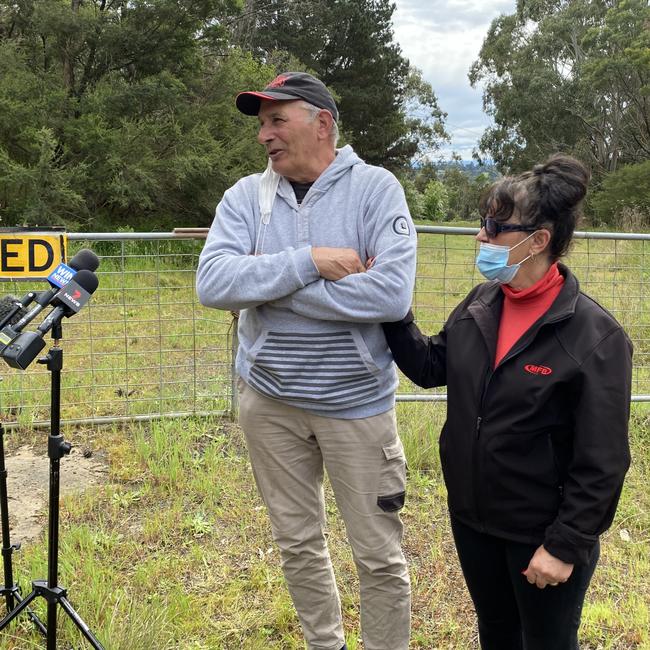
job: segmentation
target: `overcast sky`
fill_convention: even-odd
[[[480,88],[472,89],[468,80],[468,74],[471,63],[476,59],[492,19],[501,14],[510,14],[514,12],[517,0],[395,0],[396,8],[393,17],[395,40],[400,44],[403,53],[411,63],[422,71],[424,79],[431,84],[438,98],[440,108],[447,113],[447,130],[451,136],[451,144],[445,153],[450,154],[452,150],[461,154],[464,159],[470,159],[472,150],[486,126],[490,123],[489,119],[482,111],[482,93]]]

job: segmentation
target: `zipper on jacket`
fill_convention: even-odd
[[[482,477],[482,468],[481,449],[478,441],[480,437],[483,418],[484,406],[488,391],[489,384],[494,373],[493,369],[488,367],[485,377],[482,393],[479,406],[479,413],[476,420],[475,427],[475,442],[473,446],[473,459],[472,457],[474,481],[473,488],[474,505],[477,518],[481,531],[485,532],[483,505],[481,497],[482,493],[479,487],[479,477]]]
[[[535,330],[533,335],[525,338],[522,345],[521,338],[517,343],[521,344],[512,348],[501,361],[496,368],[492,368],[490,363],[484,378],[483,388],[479,404],[479,411],[481,415],[477,415],[475,427],[475,436],[472,454],[472,458],[474,482],[472,487],[476,515],[481,532],[485,532],[485,526],[484,505],[482,499],[483,494],[479,487],[477,478],[482,476],[482,462],[479,442],[483,418],[484,406],[486,401],[490,383],[494,374],[500,369],[503,364],[526,349],[538,335],[540,329],[546,325],[557,323],[569,317],[568,313],[561,313],[541,322]],[[476,317],[472,314],[480,330],[484,331]],[[563,493],[563,486],[560,486],[560,492]]]

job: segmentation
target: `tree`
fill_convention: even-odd
[[[5,225],[26,224],[53,225],[99,230],[125,226],[156,230],[176,225],[208,225],[212,220],[214,207],[226,188],[242,176],[265,167],[265,153],[256,141],[256,121],[237,112],[233,97],[242,89],[263,87],[283,65],[316,71],[336,93],[343,116],[343,141],[350,140],[366,159],[398,171],[407,167],[411,157],[435,148],[445,132],[433,90],[408,63],[392,40],[391,16],[394,9],[388,0],[281,0],[0,0],[0,217]]]
[[[646,0],[518,0],[516,14],[498,17],[493,22],[469,75],[472,85],[484,83],[484,107],[496,124],[484,133],[480,143],[481,151],[491,156],[503,172],[523,170],[556,151],[572,152],[592,165],[597,181],[607,172],[614,171],[620,163],[639,162],[650,155],[650,106],[648,99],[650,76],[649,38],[650,9]]]
[[[421,71],[411,65],[409,72],[406,89],[404,106],[405,124],[408,130],[410,140],[415,146],[415,151],[411,158],[410,165],[414,162],[422,163],[430,159],[433,154],[440,148],[441,143],[450,141],[450,137],[444,127],[444,121],[448,115],[438,108],[437,99],[431,85],[423,79]]]
[[[401,182],[411,217],[414,219],[422,218],[424,210],[423,196],[422,193],[418,191],[413,180],[407,177],[401,181]]]
[[[438,221],[448,219],[449,200],[447,190],[445,186],[440,180],[432,179],[426,187],[423,198],[423,210],[422,217],[429,220]]]
[[[426,159],[421,162],[417,162],[410,168],[408,176],[413,180],[416,190],[423,194],[429,182],[430,181],[438,178],[439,169],[438,164],[430,159]]]
[[[639,223],[634,225],[647,227],[650,222],[650,159],[642,163],[624,166],[605,178],[601,188],[591,199],[589,203],[590,210],[598,222],[610,225],[623,221],[622,217],[624,213],[630,214],[635,211]]]
[[[464,166],[458,165],[449,165],[445,167],[440,178],[446,189],[448,198],[448,209],[453,218],[467,221],[478,217],[478,207],[481,194],[490,183],[490,175],[486,172],[482,172],[472,177]]]
[[[17,3],[0,2],[0,151],[0,214],[6,223],[61,224],[98,228],[127,224],[158,228],[176,224],[204,225],[210,222],[217,199],[242,173],[263,168],[263,153],[254,140],[255,124],[235,110],[233,97],[243,85],[256,87],[273,72],[227,45],[225,24],[239,10],[236,0],[81,1],[23,0]]]
[[[584,85],[596,93],[595,114],[588,126],[594,142],[599,148],[596,158],[607,171],[615,171],[620,163],[637,163],[650,158],[650,7],[647,0],[623,0],[615,3],[606,13],[602,24],[591,28],[585,37],[584,46],[591,55],[584,60]]]
[[[388,0],[247,0],[245,14],[256,18],[246,34],[239,33],[242,45],[248,45],[257,57],[266,60],[277,50],[284,50],[301,62],[306,69],[315,73],[337,96],[343,130],[347,139],[368,163],[382,165],[396,172],[404,170],[420,149],[434,150],[444,135],[443,117],[432,89],[402,55],[399,46],[393,42],[392,19],[394,5]]]

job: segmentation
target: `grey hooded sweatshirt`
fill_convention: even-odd
[[[237,372],[246,383],[266,396],[321,415],[348,419],[372,416],[393,408],[397,376],[380,322],[401,320],[410,307],[415,275],[416,255],[416,235],[401,186],[389,171],[366,164],[346,145],[311,187],[299,206],[290,183],[281,177],[268,225],[261,224],[258,192],[261,174],[245,177],[224,193],[199,260],[196,285],[200,301],[206,306],[230,310],[240,310]],[[368,272],[353,274],[335,282],[321,278],[311,256],[311,246],[354,248],[363,262],[376,258]]]

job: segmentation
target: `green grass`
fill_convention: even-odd
[[[195,649],[254,650],[304,648],[299,628],[280,570],[278,550],[273,545],[265,510],[256,492],[240,429],[228,421],[193,418],[79,432],[69,430],[67,439],[108,455],[110,470],[108,483],[87,493],[63,499],[61,523],[60,583],[67,587],[74,607],[109,650]],[[469,650],[477,647],[474,618],[455,555],[446,513],[445,494],[435,447],[445,404],[400,404],[397,412],[410,466],[404,540],[413,583],[412,648]],[[647,579],[650,561],[650,496],[646,487],[650,468],[650,408],[641,404],[633,408],[632,443],[634,459],[614,525],[604,537],[601,562],[588,595],[581,635],[584,650],[650,649],[650,584]],[[344,531],[328,488],[327,492],[331,550],[340,588],[349,648],[359,648],[358,584]],[[29,579],[46,577],[47,548],[43,538],[15,554],[15,571],[25,592],[29,590]],[[0,646],[9,650],[45,647],[26,616],[0,634]],[[59,637],[62,644],[85,647],[73,625],[60,615]],[[13,432],[7,436],[10,448],[24,441],[24,434]],[[67,459],[60,463],[65,473]]]
[[[202,242],[184,241],[134,242],[94,242],[90,246],[103,256],[99,270],[100,286],[87,307],[72,318],[63,320],[64,371],[62,375],[62,419],[67,420],[82,418],[228,411],[231,406],[232,319],[229,313],[204,308],[199,304],[194,291],[194,271]],[[24,425],[47,420],[49,408],[49,376],[45,367],[34,361],[25,372],[4,366],[0,370],[3,378],[0,408],[5,422],[17,422]],[[21,297],[31,290],[45,290],[46,284],[0,282],[3,292]],[[39,316],[28,329],[32,329],[41,320]]]

